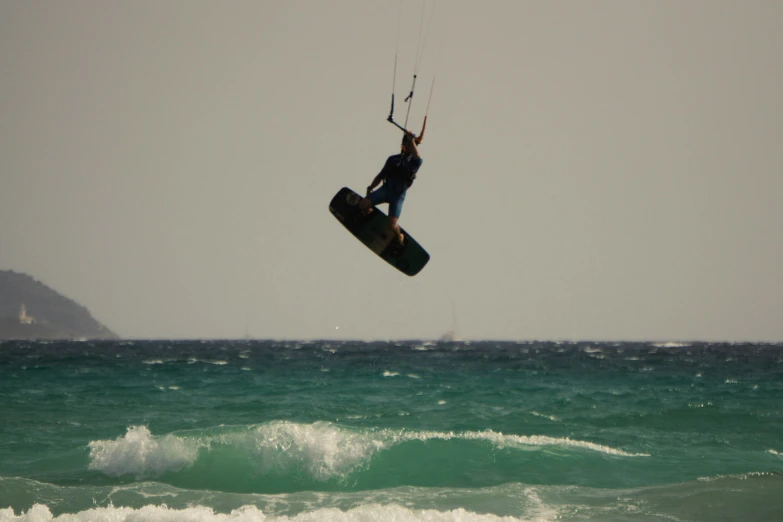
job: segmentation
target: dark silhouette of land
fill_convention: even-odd
[[[42,283],[25,274],[5,270],[0,272],[0,339],[52,340],[59,339],[118,339],[117,335],[94,319],[86,308],[63,296]]]

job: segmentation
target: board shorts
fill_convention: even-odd
[[[370,193],[368,197],[373,206],[383,203],[389,203],[388,216],[393,217],[400,218],[402,208],[406,195],[407,187],[402,185],[398,182],[389,180],[378,189]]]

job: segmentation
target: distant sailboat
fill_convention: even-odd
[[[452,299],[452,325],[450,329],[442,335],[439,339],[441,341],[453,341],[457,340],[456,334],[457,326],[455,307],[454,301]]]
[[[455,339],[455,331],[450,329],[442,335],[439,339],[441,341],[454,341]]]
[[[246,310],[245,316],[244,333],[244,339],[246,340],[250,340],[251,336],[249,332],[249,310]]]

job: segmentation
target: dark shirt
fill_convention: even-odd
[[[411,186],[422,163],[422,158],[411,155],[396,154],[389,157],[386,162],[381,172],[383,179],[401,192],[404,192],[407,188]]]

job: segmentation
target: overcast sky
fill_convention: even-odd
[[[351,236],[328,212],[328,200],[344,185],[361,192],[399,146],[401,133],[385,120],[389,109],[398,27],[400,36],[396,85],[398,119],[404,119],[403,99],[412,81],[423,1],[404,0],[398,25],[399,0],[276,0],[272,1],[138,0],[124,2],[3,0],[0,13],[0,268],[25,272],[86,307],[105,325],[125,338],[202,338],[251,336],[272,339],[435,339],[451,327],[454,306],[458,336],[465,339],[566,340],[783,340],[783,2],[776,0],[489,0],[443,0],[423,6],[432,16],[420,64],[410,126],[419,131],[432,81],[436,78],[419,176],[406,199],[400,223],[431,253],[431,262],[413,279],[397,272]]]

